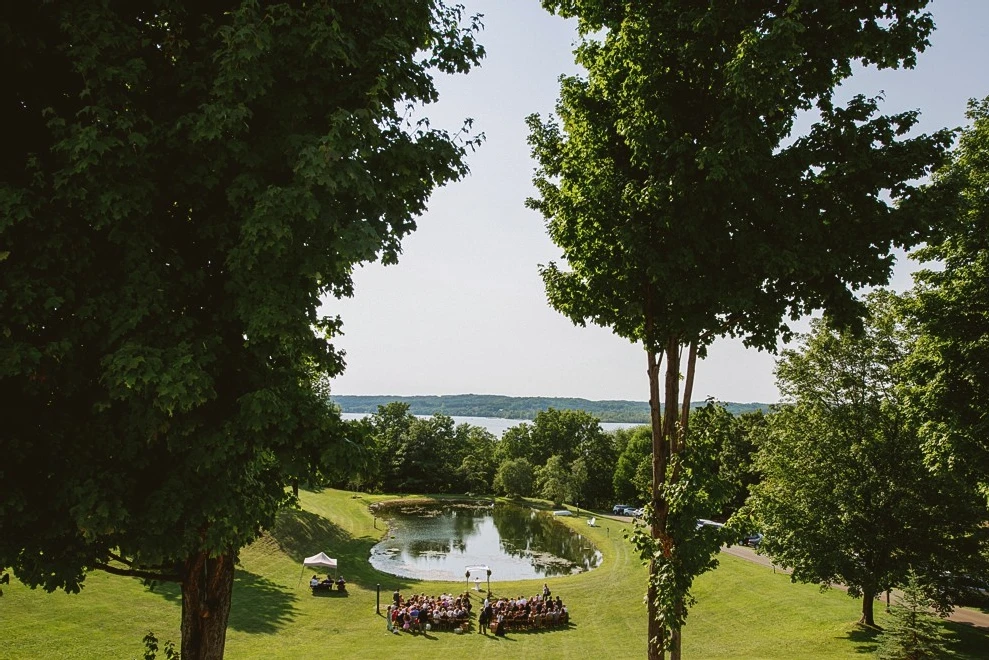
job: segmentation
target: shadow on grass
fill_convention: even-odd
[[[881,629],[874,627],[870,627],[859,624],[850,629],[844,638],[854,644],[855,652],[861,654],[874,654],[878,648],[879,637],[881,633]]]
[[[235,573],[234,594],[228,625],[232,629],[250,633],[273,633],[294,620],[296,612],[293,602],[296,597],[291,591],[266,578],[239,568]]]
[[[373,591],[379,583],[382,587],[382,603],[391,602],[391,592],[395,590],[406,590],[419,582],[376,571],[368,561],[371,549],[378,541],[370,537],[355,538],[333,522],[314,513],[299,509],[289,509],[281,511],[270,535],[285,554],[300,564],[306,557],[322,551],[338,560],[338,575],[345,576],[349,586],[356,585]]]
[[[989,635],[985,630],[966,623],[950,621],[942,621],[942,627],[945,631],[951,657],[969,659],[986,658],[986,649],[989,649]]]
[[[228,623],[229,628],[251,633],[272,633],[294,620],[296,611],[293,605],[296,596],[289,590],[268,579],[245,570],[238,565],[235,570],[231,608]],[[167,601],[181,607],[182,599],[181,587],[178,583],[169,582],[155,584],[150,591]]]
[[[948,654],[944,657],[975,660],[979,658],[986,658],[985,649],[989,647],[989,635],[983,630],[969,624],[943,620],[940,623],[945,637]],[[845,638],[855,645],[855,652],[861,654],[873,654],[878,651],[882,629],[857,625],[848,632]]]

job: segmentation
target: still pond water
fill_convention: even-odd
[[[507,504],[463,504],[448,505],[399,504],[378,508],[376,515],[384,519],[391,530],[385,539],[372,548],[370,562],[376,569],[398,576],[428,580],[449,581],[465,581],[465,569],[470,566],[490,566],[492,581],[535,579],[581,572],[597,567],[602,555],[589,541],[547,513]],[[487,578],[476,570],[472,575],[480,575],[482,582]]]

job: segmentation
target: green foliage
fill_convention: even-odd
[[[540,496],[551,501],[556,505],[561,505],[566,502],[573,502],[576,494],[576,490],[570,469],[560,456],[552,456],[547,460],[546,464],[537,470],[537,487]]]
[[[500,493],[518,497],[526,497],[532,495],[535,476],[532,464],[525,457],[517,459],[506,459],[499,465],[495,474],[493,486]]]
[[[379,406],[394,402],[408,403],[411,413],[418,415],[446,414],[452,416],[470,416],[533,420],[537,414],[551,408],[559,410],[580,410],[591,414],[603,422],[618,422],[647,423],[649,419],[649,405],[645,402],[619,400],[593,401],[577,398],[545,397],[512,397],[508,396],[464,394],[458,395],[425,396],[333,395],[332,399],[345,413],[374,413]],[[758,410],[768,411],[769,404],[725,402],[725,407],[735,415]],[[703,406],[705,402],[692,402],[693,407]]]
[[[901,596],[897,598],[898,603],[890,610],[891,618],[880,638],[878,657],[882,660],[934,660],[945,657],[947,653],[946,640],[937,619],[931,612],[932,602],[923,591],[917,574],[911,570],[903,587]]]
[[[396,402],[379,407],[378,412],[359,422],[367,427],[365,451],[373,458],[368,465],[365,482],[378,490],[424,493],[441,493],[488,492],[491,487],[496,463],[495,454],[496,438],[485,429],[467,424],[454,424],[452,418],[438,414],[428,418],[420,418],[410,413],[408,404]]]
[[[710,404],[694,413],[699,416],[691,425],[685,448],[669,467],[670,471],[681,469],[681,477],[675,482],[667,480],[663,487],[664,500],[670,504],[667,525],[669,536],[676,540],[675,544],[665,544],[653,535],[650,525],[655,515],[652,505],[648,505],[644,524],[636,522],[631,537],[643,560],[652,562],[654,567],[649,578],[661,624],[667,630],[680,628],[686,622],[687,608],[694,604],[691,588],[696,577],[718,566],[716,555],[721,545],[737,541],[731,529],[697,525],[700,518],[710,518],[721,511],[733,498],[740,485],[732,471],[723,464],[720,443],[724,423],[734,418],[722,408]]]
[[[343,369],[342,356],[330,342],[342,322],[318,312],[324,295],[351,295],[353,266],[380,258],[391,263],[434,189],[467,174],[466,153],[481,137],[449,132],[415,120],[438,97],[433,75],[467,71],[484,55],[474,38],[481,25],[439,0],[390,0],[372,3],[190,3],[164,0],[152,3],[27,3],[0,8],[0,45],[6,72],[0,111],[7,136],[0,164],[0,392],[6,408],[0,515],[0,564],[31,585],[78,591],[88,569],[144,571],[188,585],[202,578],[192,557],[231,558],[273,522],[276,511],[290,501],[285,484],[350,453],[327,397],[326,380]],[[223,628],[230,587],[215,579],[197,603],[211,602],[215,616],[187,616],[183,621]]]
[[[766,535],[761,547],[779,565],[793,568],[792,579],[829,585],[839,582],[847,586],[849,595],[863,597],[863,621],[872,625],[872,596],[903,583],[912,564],[928,583],[944,586],[949,573],[978,562],[986,547],[985,508],[964,485],[947,475],[932,475],[925,467],[917,430],[909,421],[899,387],[907,344],[892,296],[879,291],[868,298],[871,315],[861,336],[834,330],[817,320],[801,351],[786,351],[777,368],[780,389],[789,402],[771,415],[757,455],[757,465],[765,478],[754,487],[750,507]],[[940,607],[949,607],[950,593],[934,589]]]
[[[650,428],[643,425],[625,433],[627,440],[617,459],[613,475],[613,491],[616,500],[629,504],[645,501],[649,498],[649,494],[652,478],[652,433]]]
[[[144,656],[145,660],[155,660],[158,656],[159,646],[159,642],[153,631],[150,631],[144,636],[143,641],[145,648]],[[162,652],[165,660],[181,660],[181,655],[174,648],[174,644],[171,640],[167,640],[163,645]]]
[[[877,6],[864,0],[821,8],[800,4],[781,11],[774,0],[688,6],[672,1],[649,3],[545,0],[545,7],[576,19],[586,39],[576,49],[576,61],[588,71],[587,78],[563,76],[556,120],[528,119],[533,154],[539,164],[535,178],[538,195],[527,204],[545,215],[552,240],[563,249],[569,269],[550,264],[541,269],[551,304],[578,324],[593,322],[660,351],[670,336],[708,341],[723,333],[744,334],[748,344],[774,350],[778,334],[791,332],[783,320],[821,307],[847,323],[862,312],[853,289],[887,281],[892,263],[889,247],[916,244],[925,219],[894,204],[916,193],[910,182],[926,174],[950,143],[950,132],[906,137],[917,120],[917,112],[878,116],[878,100],[855,96],[844,108],[833,103],[834,86],[850,75],[855,60],[884,67],[912,66],[933,26],[921,0]],[[792,139],[795,115],[813,108],[821,115],[806,135]]]
[[[989,406],[989,306],[989,142],[989,98],[970,102],[968,116],[972,123],[964,132],[948,163],[938,171],[928,191],[927,205],[940,224],[941,230],[928,246],[915,253],[916,259],[935,261],[940,267],[916,273],[916,286],[908,300],[907,313],[919,337],[910,355],[911,405],[921,421],[927,459],[940,470],[966,473],[971,484],[980,485],[989,500],[989,417],[984,413]]]
[[[522,423],[505,431],[497,446],[497,454],[500,461],[524,457],[533,467],[542,467],[555,456],[573,472],[574,466],[579,466],[580,478],[575,479],[573,473],[568,480],[569,485],[565,491],[553,491],[558,495],[565,496],[560,501],[577,498],[588,506],[606,506],[611,498],[612,490],[611,485],[615,462],[614,437],[602,430],[597,419],[587,412],[576,410],[558,410],[551,408],[538,413],[532,423]]]

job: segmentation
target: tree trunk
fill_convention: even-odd
[[[650,416],[652,431],[652,463],[653,471],[652,500],[653,516],[651,522],[651,534],[654,539],[660,539],[665,532],[666,517],[660,487],[665,478],[666,464],[666,451],[661,423],[659,389],[659,378],[661,355],[658,360],[656,352],[647,347],[648,371],[650,394]],[[658,616],[656,601],[656,590],[653,579],[656,573],[655,560],[650,560],[649,569],[650,580],[647,591],[648,605],[648,648],[647,657],[651,660],[663,660],[665,656],[666,640]]]
[[[876,592],[876,590],[872,588],[864,588],[863,592],[862,615],[859,624],[875,628],[874,611],[874,603]]]
[[[206,552],[200,552],[187,558],[183,570],[182,590],[181,651],[182,660],[221,660],[224,654],[225,636],[231,603],[234,568],[234,557],[227,553],[212,558]]]
[[[670,652],[670,660],[681,660],[681,639],[682,631],[678,628],[674,628],[672,632],[669,648]]]
[[[293,495],[296,499],[299,497],[299,478],[294,478],[291,483],[292,487]]]

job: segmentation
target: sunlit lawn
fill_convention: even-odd
[[[482,653],[492,657],[612,659],[645,657],[646,613],[642,598],[646,571],[621,533],[625,524],[599,515],[597,528],[587,526],[585,517],[564,519],[604,553],[603,566],[586,574],[549,579],[551,590],[568,604],[573,624],[567,629],[511,633],[504,638],[437,632],[422,636],[388,634],[383,616],[376,615],[376,585],[381,584],[382,613],[394,589],[434,594],[467,588],[466,583],[422,582],[381,574],[367,564],[370,549],[384,529],[368,512],[368,503],[385,498],[332,491],[301,493],[303,509],[284,515],[275,531],[243,551],[236,579],[227,642],[228,658],[349,658],[474,657]],[[697,605],[691,610],[684,636],[684,658],[820,658],[859,657],[875,649],[875,641],[856,626],[858,603],[841,592],[820,593],[815,586],[790,584],[788,576],[725,554],[718,569],[696,581]],[[172,584],[150,591],[138,581],[94,572],[80,595],[46,594],[12,583],[0,598],[0,658],[143,658],[142,636],[151,629],[162,639],[179,640],[180,591]],[[339,559],[340,571],[348,581],[348,595],[312,597],[300,563],[303,557],[322,550]],[[946,623],[961,657],[983,657],[989,638],[964,626]],[[532,595],[540,589],[542,581],[498,582],[493,575],[494,595]]]

